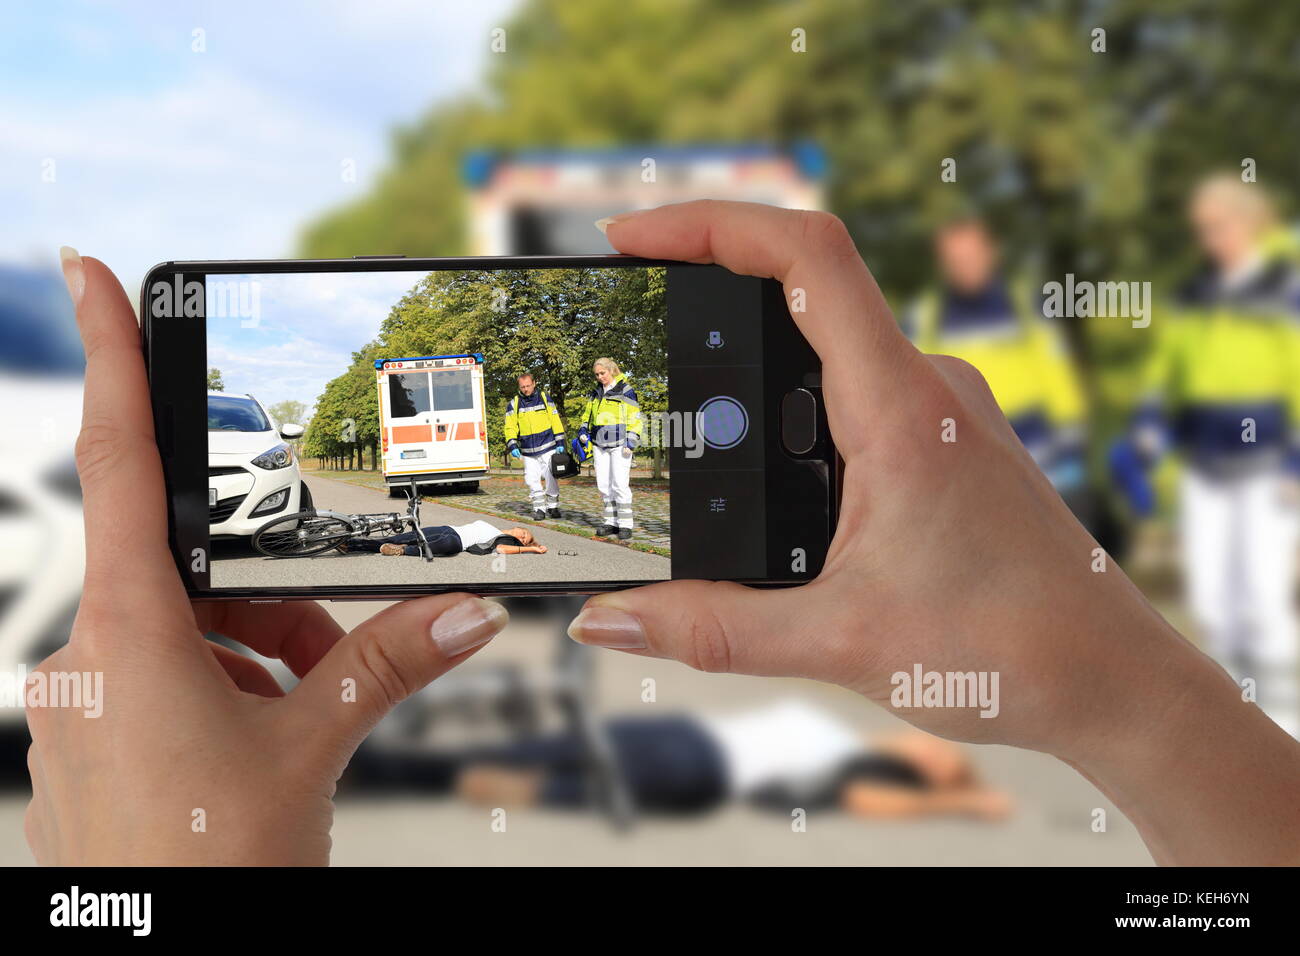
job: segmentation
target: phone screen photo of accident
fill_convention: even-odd
[[[152,269],[142,288],[142,324],[159,448],[168,486],[171,546],[190,594],[214,599],[385,598],[467,589],[483,595],[589,593],[673,579],[711,579],[777,586],[808,582],[820,571],[834,530],[840,476],[822,402],[820,361],[797,329],[776,282],[735,275],[721,268],[607,256],[453,259],[381,257],[354,260],[166,263]]]

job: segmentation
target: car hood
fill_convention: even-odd
[[[272,431],[260,432],[246,432],[214,430],[208,432],[208,450],[210,455],[237,455],[252,458],[282,442],[278,434]]]
[[[37,377],[0,373],[0,406],[8,413],[0,433],[0,458],[7,473],[42,471],[52,462],[71,461],[80,426],[82,405],[82,381],[78,378]]]

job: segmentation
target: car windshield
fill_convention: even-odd
[[[209,395],[207,407],[208,430],[251,432],[269,431],[272,427],[256,402],[249,398],[229,396],[217,396]]]
[[[84,358],[70,300],[64,283],[58,274],[0,265],[0,372],[68,376],[80,376],[84,369]]]

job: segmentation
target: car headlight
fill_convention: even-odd
[[[267,470],[275,470],[290,466],[293,462],[292,451],[288,445],[283,443],[275,446],[253,459],[251,463],[255,466]]]
[[[269,495],[258,504],[250,513],[250,515],[264,514],[282,509],[285,505],[289,496],[289,489],[286,488]]]

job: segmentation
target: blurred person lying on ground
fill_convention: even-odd
[[[734,713],[688,715],[628,716],[606,720],[604,728],[617,767],[635,805],[641,812],[683,814],[710,811],[733,799],[787,814],[795,807],[811,811],[839,808],[860,817],[903,818],[948,814],[998,820],[1010,812],[1010,798],[981,784],[962,748],[933,736],[912,731],[873,740],[827,710],[794,698]],[[536,805],[574,810],[591,806],[587,748],[577,732],[562,732],[435,758],[385,756],[381,759],[408,761],[408,771],[424,783],[451,786],[465,799],[485,805]]]
[[[481,519],[465,525],[455,526],[428,526],[421,529],[433,556],[450,556],[464,552],[476,555],[503,554],[546,553],[548,549],[537,541],[528,529],[517,527],[501,530]],[[344,553],[356,552],[377,553],[389,556],[421,556],[418,534],[412,531],[376,538],[369,537],[346,539],[335,546],[338,551]]]
[[[1079,524],[1011,429],[979,371],[960,359],[923,355],[904,337],[844,224],[832,215],[738,203],[694,202],[631,213],[598,222],[617,251],[649,258],[719,264],[738,274],[773,277],[805,306],[791,315],[820,358],[827,423],[843,459],[842,503],[831,547],[817,579],[799,587],[762,590],[731,582],[673,581],[592,597],[569,627],[574,640],[635,655],[674,659],[705,671],[803,677],[843,685],[933,735],[1045,751],[1079,771],[1131,818],[1158,863],[1275,865],[1300,861],[1300,745],[1267,717],[1222,668],[1169,626],[1113,561],[1097,571],[1098,544]],[[400,601],[346,634],[319,603],[191,602],[168,542],[168,508],[136,315],[122,286],[103,263],[64,249],[64,269],[87,353],[84,411],[76,456],[84,497],[87,565],[82,599],[70,640],[37,668],[35,674],[101,672],[115,702],[93,721],[74,708],[27,707],[33,793],[24,828],[37,861],[46,864],[327,864],[336,784],[359,744],[396,703],[464,661],[501,631],[509,617],[500,605],[463,593]],[[975,706],[893,706],[894,676],[919,664],[932,671],[999,673],[997,717],[985,720]],[[288,694],[260,663],[203,638],[217,632],[285,665],[302,679]],[[217,840],[189,825],[200,803],[212,820],[232,821]]]

